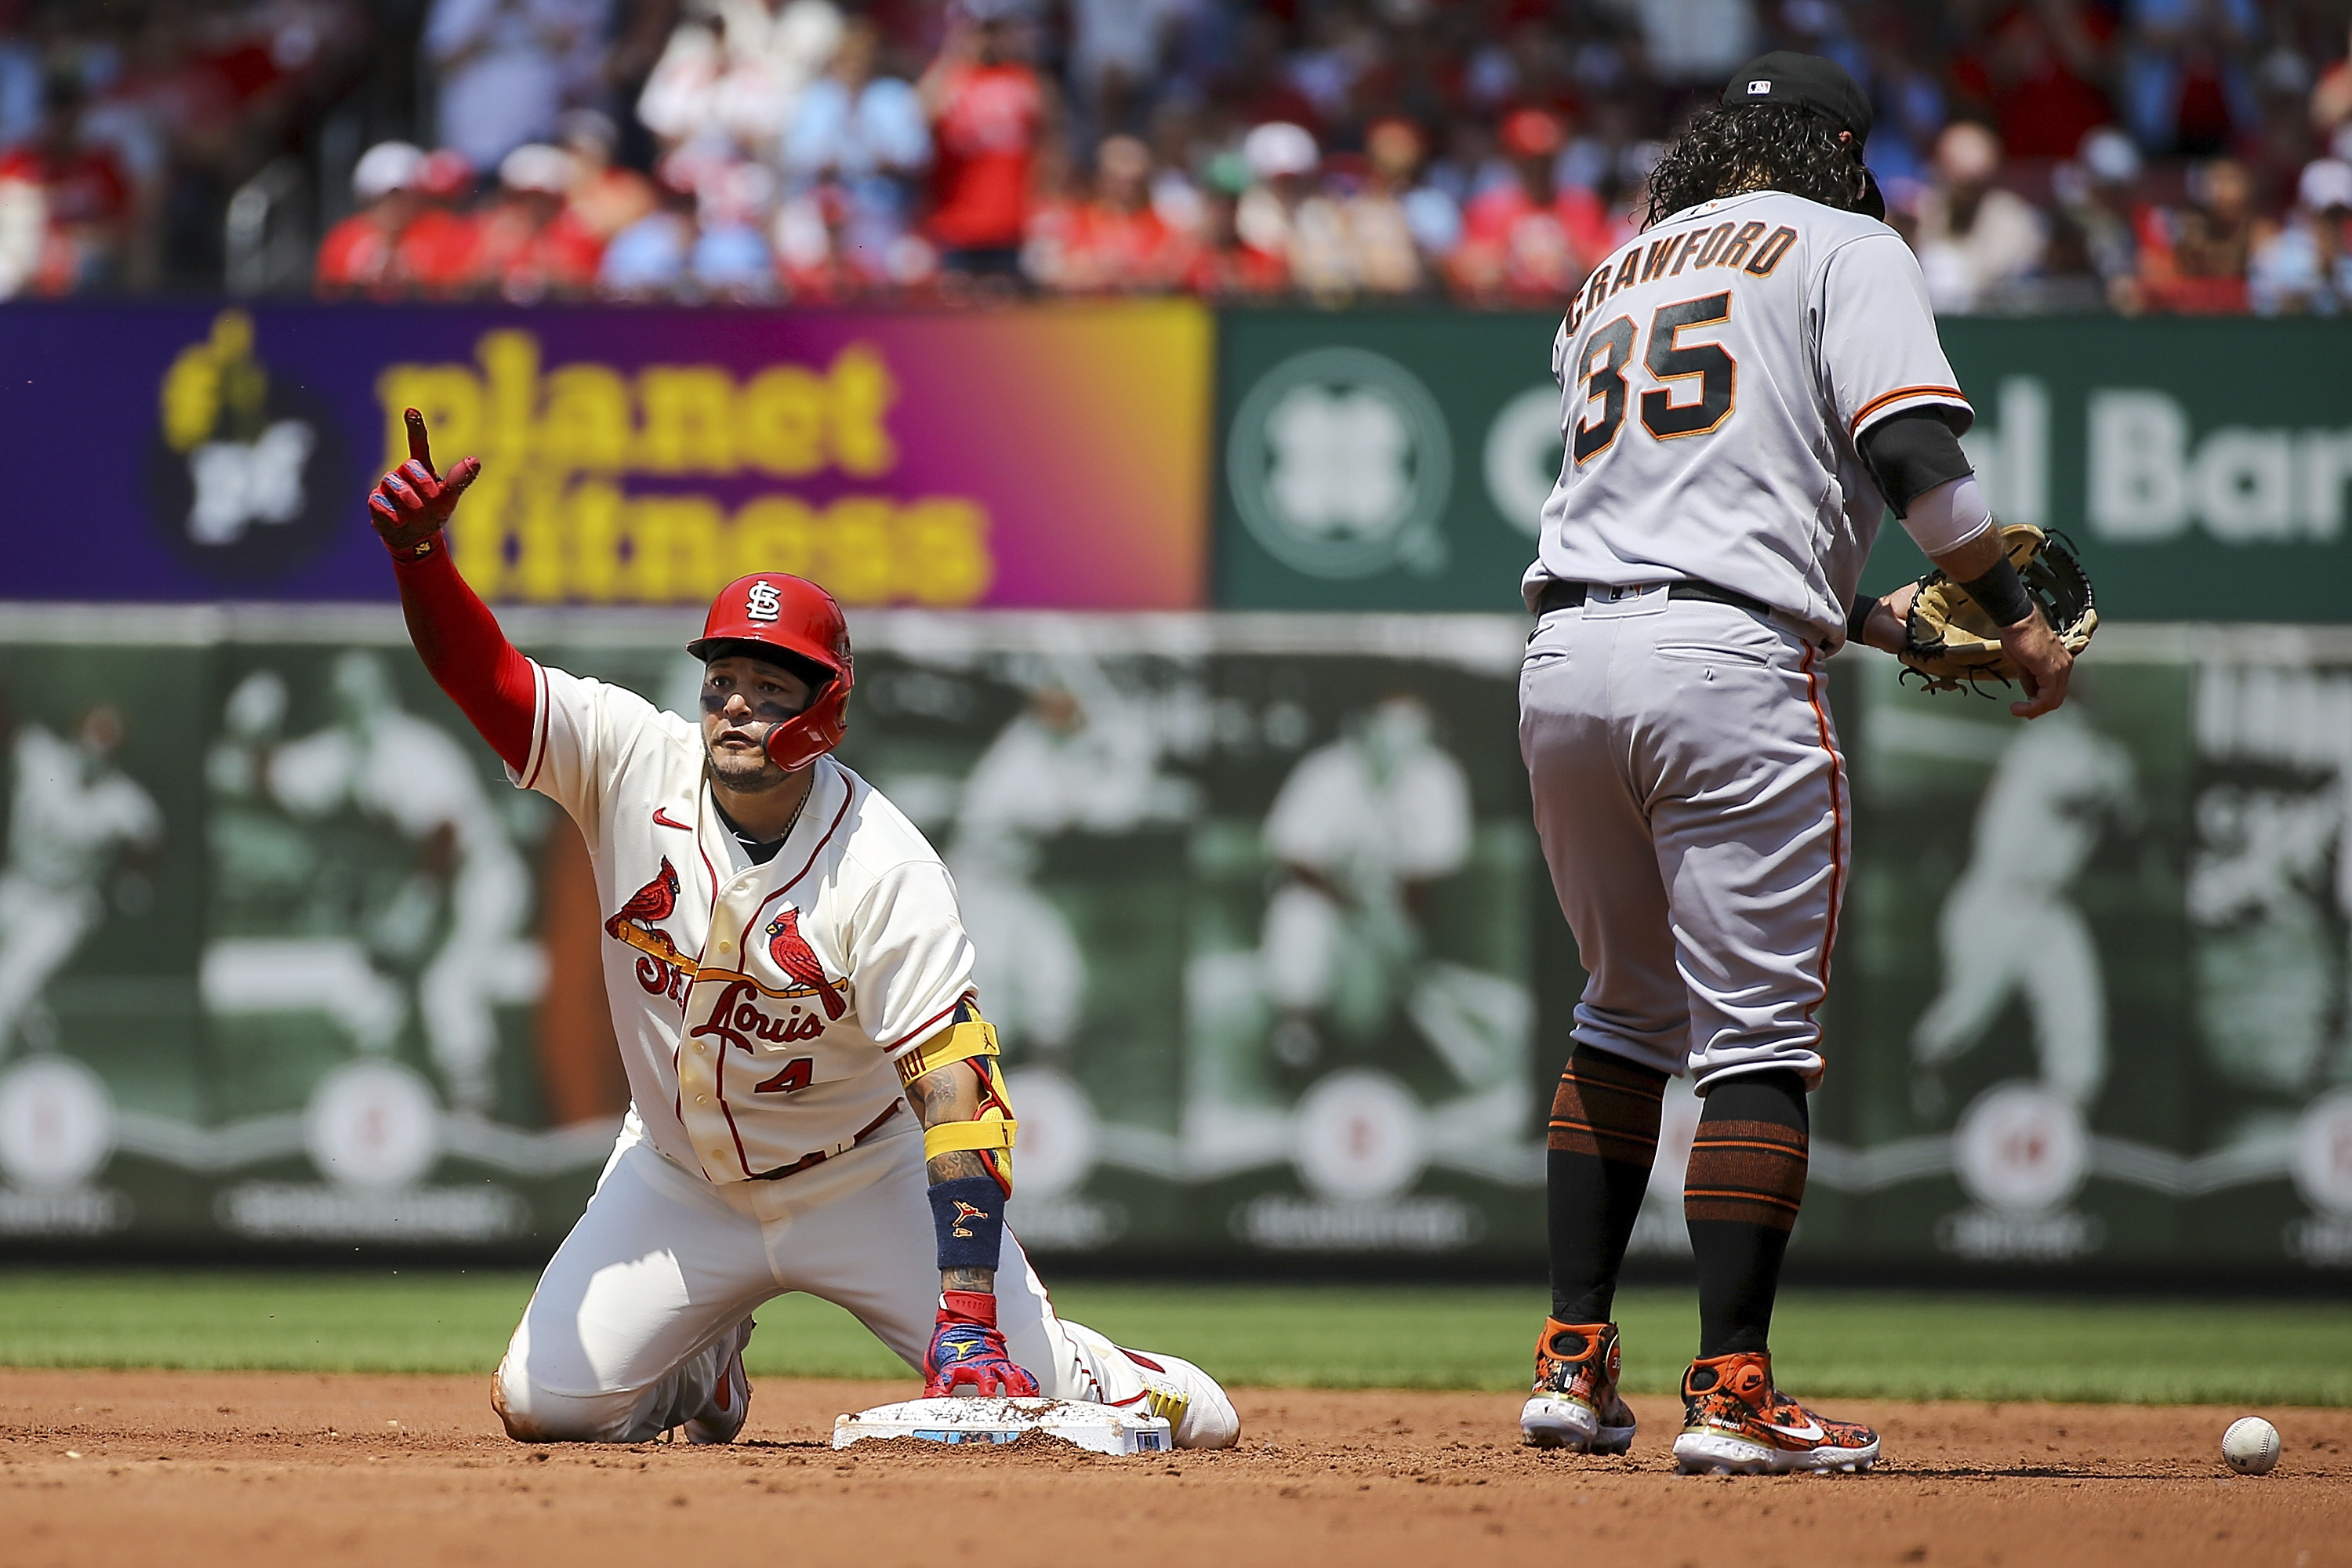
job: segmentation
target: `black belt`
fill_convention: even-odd
[[[1678,581],[1668,584],[1669,599],[1693,599],[1722,604],[1770,618],[1774,608],[1751,596],[1700,581]],[[1561,609],[1584,605],[1591,584],[1582,582],[1550,580],[1540,589],[1535,612],[1540,616]]]

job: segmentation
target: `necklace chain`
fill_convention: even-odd
[[[783,828],[774,840],[764,840],[754,837],[743,828],[719,805],[721,817],[737,841],[748,850],[755,850],[768,843],[781,844],[793,831],[804,812],[810,797],[814,793],[814,780],[807,789]],[[718,805],[714,791],[714,805]]]

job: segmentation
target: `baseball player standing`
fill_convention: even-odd
[[[165,824],[162,811],[151,795],[115,763],[124,736],[121,714],[112,704],[100,704],[84,714],[74,740],[65,741],[36,722],[23,725],[12,748],[16,779],[10,815],[5,820],[6,860],[0,868],[0,1058],[21,1032],[28,1047],[56,1047],[55,1023],[41,1004],[42,991],[106,918],[105,885],[120,850],[150,855],[161,842]]]
[[[1700,112],[1653,173],[1650,226],[1607,258],[1571,302],[1553,350],[1567,451],[1523,592],[1538,621],[1522,667],[1521,742],[1549,872],[1589,974],[1550,1121],[1548,1187],[1553,1299],[1521,1427],[1528,1442],[1601,1453],[1628,1448],[1635,1420],[1618,1394],[1613,1289],[1655,1150],[1665,1078],[1688,1070],[1706,1103],[1685,1175],[1685,1214],[1697,1268],[1702,1335],[1683,1385],[1686,1419],[1674,1448],[1685,1469],[1758,1472],[1864,1467],[1878,1457],[1874,1432],[1815,1415],[1774,1388],[1767,1338],[1782,1255],[1801,1203],[1808,1163],[1807,1094],[1824,1071],[1817,1023],[1847,873],[1850,800],[1820,667],[1847,639],[1898,649],[1912,589],[1873,602],[1856,585],[1885,507],[1991,617],[2025,681],[2020,716],[2046,714],[2063,700],[2072,660],[2028,599],[1957,439],[1973,416],[1940,349],[1917,263],[1891,228],[1861,155],[1873,117],[1867,98],[1840,67],[1818,58],[1774,52],[1740,68],[1716,106]]]
[[[885,798],[828,754],[843,737],[855,668],[840,607],[817,585],[782,573],[753,574],[723,589],[689,651],[706,662],[698,726],[660,710],[636,694],[536,664],[514,649],[449,560],[441,531],[481,466],[470,457],[437,478],[419,414],[407,412],[411,457],[369,498],[373,524],[392,552],[408,628],[425,666],[524,786],[569,810],[588,843],[605,921],[605,985],[634,1102],[588,1207],[547,1267],[496,1374],[492,1403],[515,1439],[642,1442],[679,1426],[695,1443],[728,1443],[742,1426],[751,1393],[741,1359],[760,1302],[798,1289],[841,1304],[926,1376],[926,1394],[1037,1394],[1144,1408],[1168,1417],[1179,1447],[1229,1447],[1239,1421],[1220,1386],[1186,1361],[1124,1351],[1093,1330],[1059,1319],[1003,1218],[1015,1132],[952,883],[932,847]]]

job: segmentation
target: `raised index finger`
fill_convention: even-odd
[[[404,418],[411,458],[424,464],[427,471],[437,477],[437,470],[434,469],[429,452],[429,444],[425,419],[420,411],[413,407],[404,410]]]

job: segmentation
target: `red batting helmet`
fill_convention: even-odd
[[[803,768],[839,744],[846,730],[845,706],[854,683],[854,667],[844,614],[834,597],[815,583],[784,573],[763,573],[740,578],[723,589],[709,606],[702,637],[686,645],[688,653],[705,661],[732,656],[765,658],[809,678],[816,690],[803,712],[772,726],[764,744],[768,757],[787,773]]]

